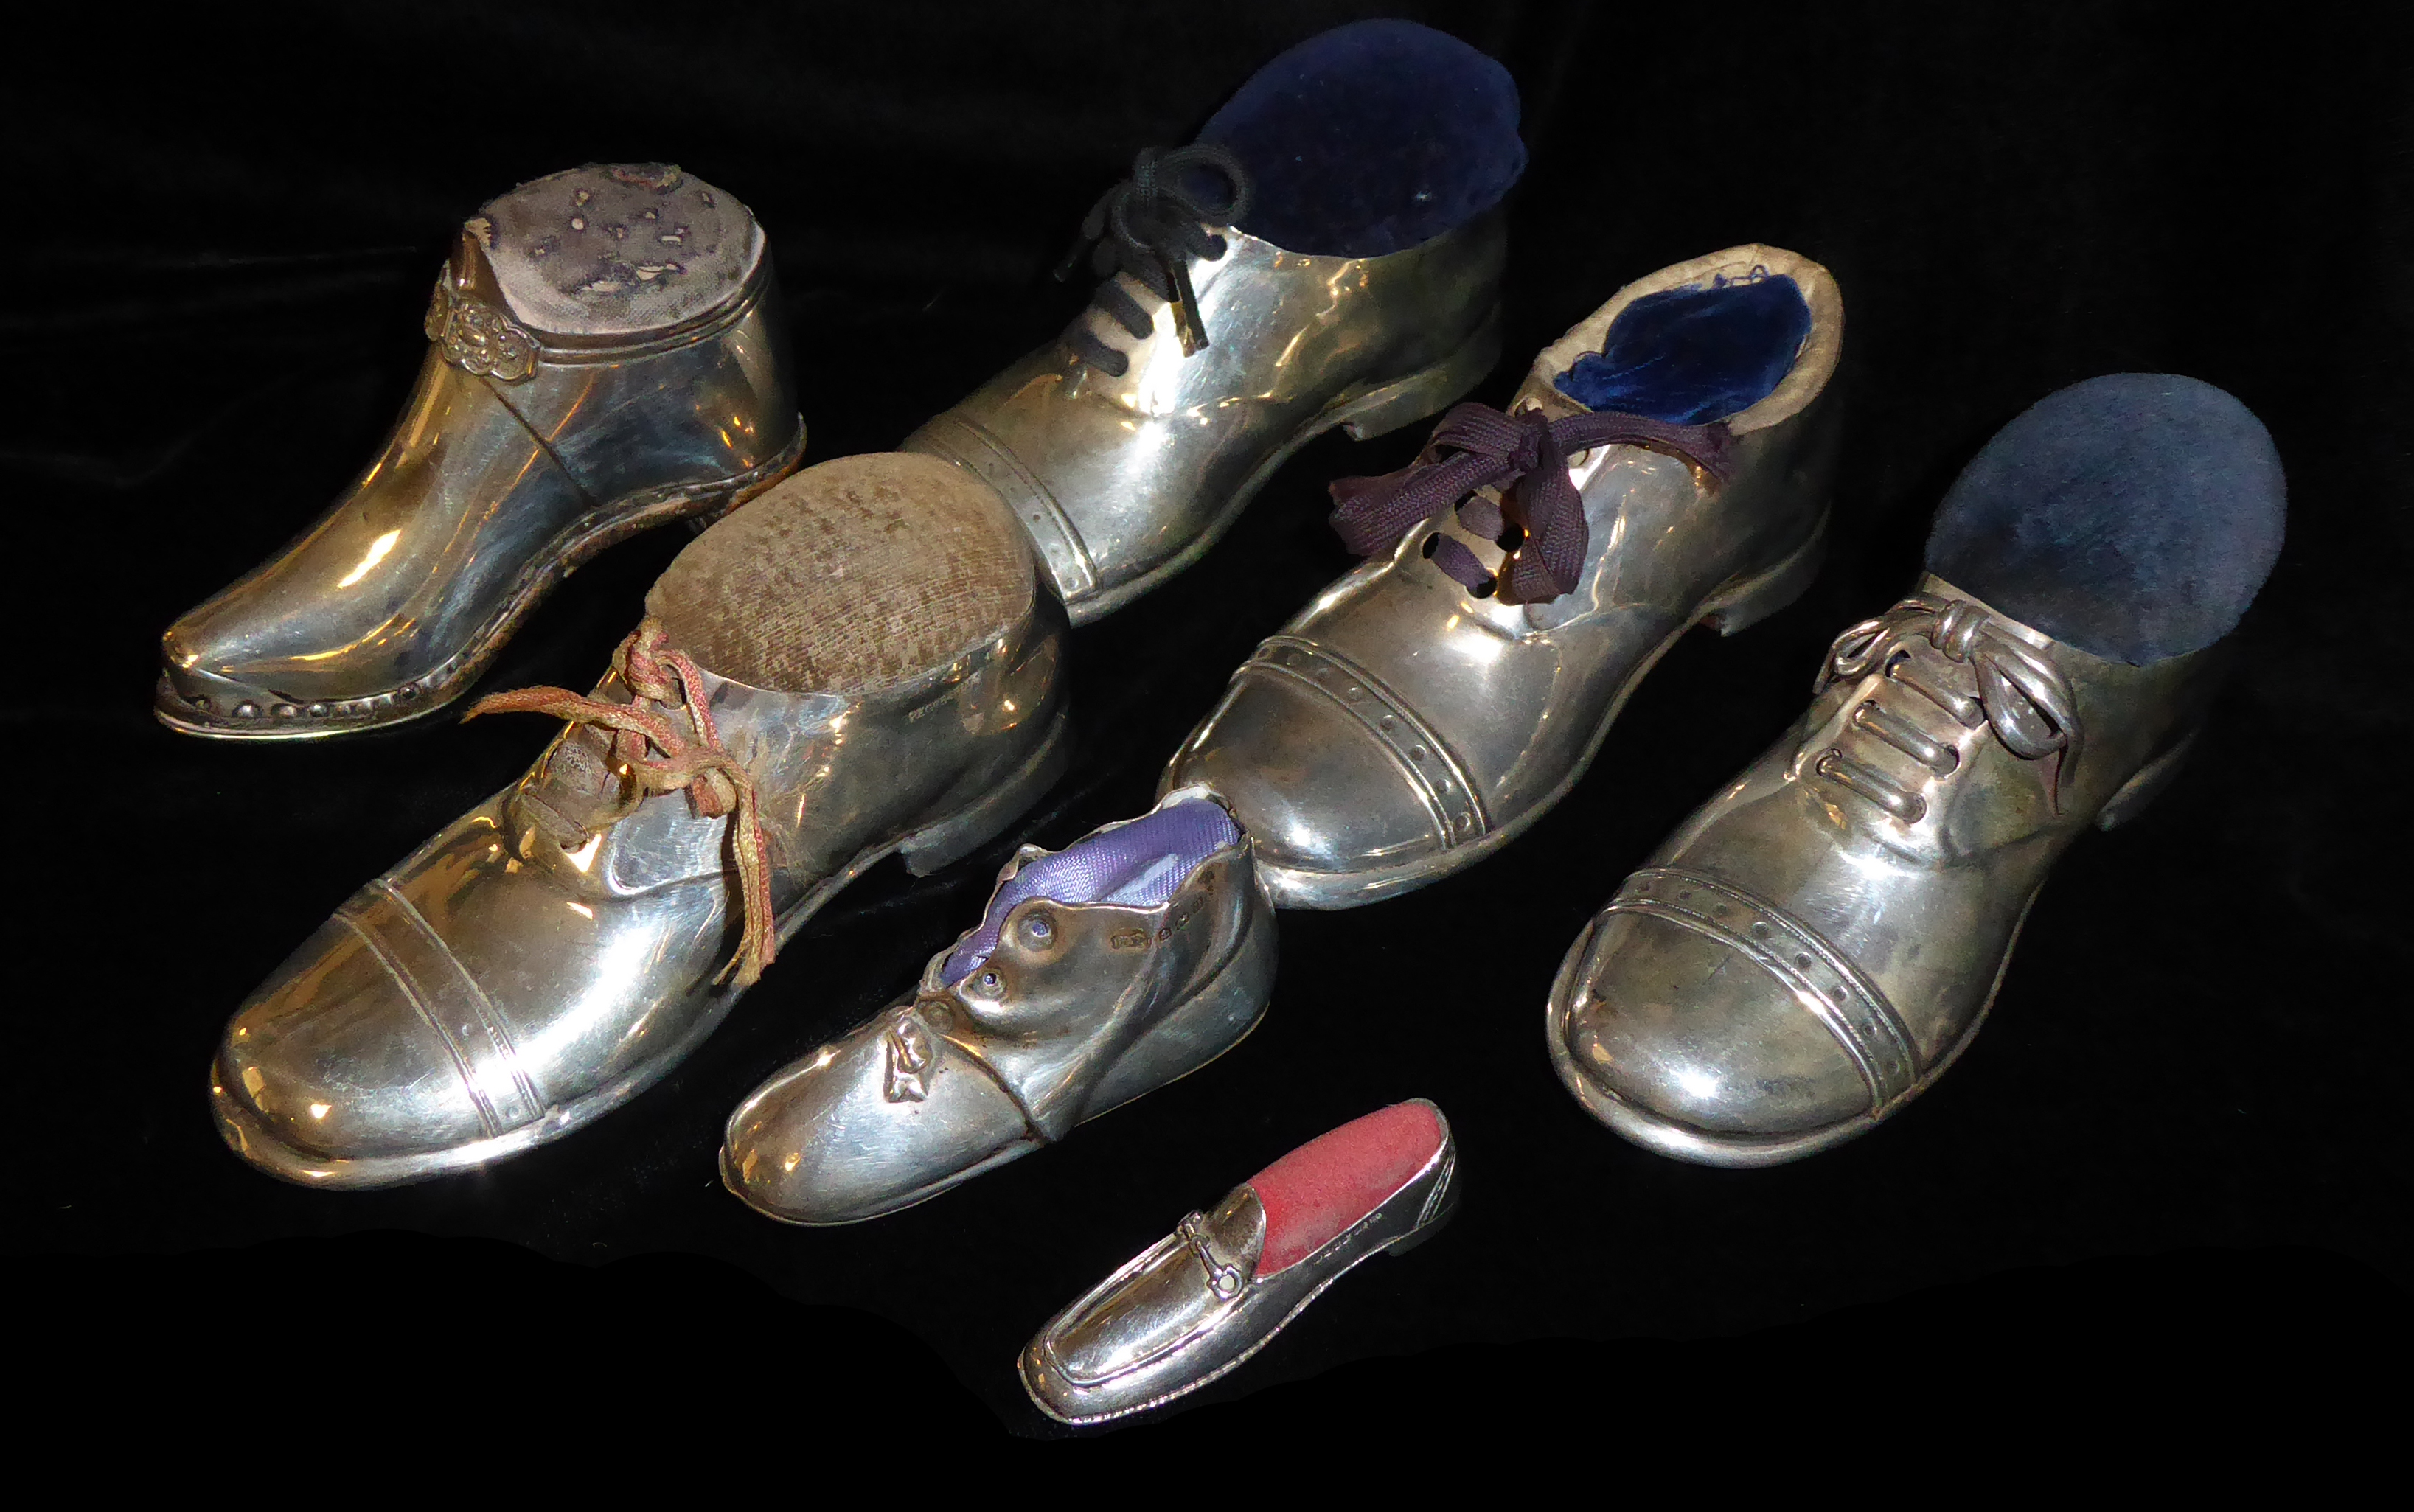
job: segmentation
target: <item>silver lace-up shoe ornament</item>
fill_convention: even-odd
[[[1029,532],[1073,624],[1083,624],[1140,596],[1203,556],[1281,464],[1316,436],[1339,426],[1362,440],[1435,415],[1476,384],[1497,364],[1504,235],[1496,204],[1523,166],[1512,86],[1494,61],[1412,22],[1382,22],[1336,29],[1270,63],[1209,126],[1197,145],[1139,154],[1131,177],[1100,199],[1081,229],[1104,284],[1060,340],[1031,353],[902,443],[958,463],[996,488]],[[1431,96],[1403,101],[1423,69],[1438,81]],[[1423,136],[1396,127],[1423,115],[1436,118]],[[1394,125],[1383,136],[1359,125],[1358,113]]]
[[[843,1224],[899,1210],[1065,1137],[1077,1125],[1202,1067],[1239,1042],[1261,1018],[1274,975],[1276,934],[1270,903],[1256,882],[1247,841],[1222,808],[1202,793],[1176,793],[1142,818],[1104,827],[1058,853],[1026,846],[1006,867],[980,924],[931,961],[915,996],[772,1077],[731,1115],[722,1159],[724,1182],[749,1205],[771,1217],[802,1224]]]
[[[1539,356],[1507,413],[1464,404],[1449,413],[1417,464],[1393,475],[1335,482],[1336,528],[1368,561],[1334,584],[1240,668],[1221,702],[1172,758],[1164,784],[1206,786],[1224,799],[1254,838],[1262,873],[1279,905],[1343,909],[1399,895],[1473,865],[1539,821],[1582,777],[1633,688],[1687,629],[1701,623],[1732,634],[1793,601],[1815,574],[1824,543],[1825,482],[1835,434],[1827,391],[1841,347],[1841,298],[1824,268],[1781,249],[1750,245],[1669,268],[1631,285]],[[1589,409],[1571,390],[1630,407]]]
[[[1097,1423],[1155,1407],[1208,1385],[1241,1365],[1351,1267],[1378,1253],[1405,1253],[1438,1231],[1457,1205],[1454,1141],[1439,1110],[1422,1098],[1378,1110],[1298,1148],[1233,1191],[1210,1211],[1186,1216],[1172,1233],[1052,1318],[1022,1351],[1019,1371],[1034,1402],[1050,1416],[1076,1425]]]
[[[1821,667],[1810,706],[1776,745],[1694,814],[1626,882],[1570,948],[1546,1005],[1546,1041],[1561,1081],[1589,1113],[1630,1140],[1679,1159],[1731,1167],[1776,1164],[1865,1134],[1935,1082],[1974,1038],[2002,983],[2022,924],[2050,868],[2081,833],[2124,823],[2168,783],[2195,737],[2228,648],[2225,637],[2277,552],[2278,465],[2253,417],[2222,394],[2193,408],[2221,422],[2228,437],[2181,431],[2181,479],[2224,479],[2226,452],[2271,484],[2233,550],[2218,522],[2183,527],[2209,547],[2200,571],[2137,545],[2161,489],[2082,433],[2093,466],[2064,466],[2071,452],[2019,455],[2003,473],[2009,517],[1974,530],[1955,569],[1979,571],[2068,630],[2054,634],[1930,571],[1893,609],[1843,631]],[[2150,599],[2163,568],[2190,593],[2237,589],[2171,649],[2090,633],[2091,650],[2066,638]],[[2034,502],[2107,483],[2093,511],[2109,528],[2079,532]],[[2019,565],[2028,558],[2062,561],[2079,591],[2039,591]],[[2057,403],[2094,388],[2084,384],[2049,400],[1989,445],[1993,452]],[[2087,586],[2103,563],[2143,582]],[[1985,452],[1956,492],[1988,474]],[[2149,432],[2168,404],[2150,394]],[[2058,542],[2089,540],[2086,561]]]
[[[668,520],[714,517],[767,488],[795,467],[805,441],[787,371],[786,339],[763,233],[738,200],[671,166],[585,167],[534,181],[490,202],[463,227],[425,318],[430,346],[417,384],[380,454],[324,515],[280,553],[177,621],[164,633],[156,713],[171,729],[207,736],[295,740],[373,728],[429,715],[465,693],[501,645],[553,586],[602,549]]]
[[[345,905],[233,1015],[213,1069],[212,1094],[222,1134],[241,1156],[272,1175],[324,1187],[377,1187],[475,1166],[569,1134],[658,1081],[717,1025],[785,941],[846,883],[892,852],[924,874],[980,846],[1045,792],[1065,757],[1059,662],[1062,614],[1039,586],[1026,543],[988,491],[929,457],[891,454],[844,458],[806,470],[692,542],[648,595],[648,616],[591,695],[545,688],[494,696],[471,712],[538,712],[565,720],[565,730],[522,779],[460,819]]]

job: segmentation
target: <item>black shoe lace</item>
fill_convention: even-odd
[[[1131,177],[1109,188],[1088,212],[1076,243],[1055,273],[1060,281],[1070,277],[1087,248],[1095,273],[1103,279],[1089,306],[1112,318],[1135,339],[1147,336],[1154,321],[1113,275],[1124,272],[1169,303],[1186,356],[1209,346],[1188,272],[1190,258],[1221,259],[1229,243],[1206,227],[1235,224],[1247,213],[1251,185],[1236,158],[1222,147],[1198,144],[1172,150],[1144,148],[1137,155]],[[1066,340],[1085,362],[1112,377],[1127,372],[1128,355],[1106,345],[1091,331],[1086,312],[1067,330]],[[1209,200],[1195,197],[1185,179],[1202,168],[1221,175],[1229,187],[1229,195]]]
[[[1597,446],[1630,444],[1678,456],[1723,485],[1734,474],[1734,437],[1722,421],[1700,426],[1679,425],[1618,412],[1587,412],[1554,421],[1535,409],[1506,413],[1468,401],[1448,410],[1417,462],[1391,474],[1339,479],[1328,486],[1336,506],[1331,523],[1353,554],[1370,557],[1392,550],[1405,530],[1455,503],[1461,526],[1497,543],[1508,556],[1496,578],[1463,543],[1435,531],[1424,541],[1424,556],[1480,600],[1501,590],[1513,601],[1544,601],[1575,590],[1591,550],[1583,500],[1566,467],[1566,459]],[[1479,491],[1488,488],[1515,504],[1515,520]]]

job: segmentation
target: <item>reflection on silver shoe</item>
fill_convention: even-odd
[[[1242,1364],[1345,1272],[1377,1253],[1405,1253],[1445,1223],[1456,1205],[1454,1141],[1438,1108],[1420,1098],[1372,1113],[1301,1147],[1228,1194],[1213,1210],[1185,1217],[1176,1230],[1051,1319],[1024,1349],[1018,1363],[1026,1390],[1042,1412],[1067,1424],[1095,1423],[1155,1407],[1201,1387]]]
[[[902,443],[960,464],[996,487],[1023,523],[1076,626],[1138,598],[1205,554],[1277,467],[1311,438],[1339,425],[1362,440],[1434,415],[1480,381],[1498,360],[1498,285],[1506,244],[1497,208],[1421,245],[1380,257],[1305,256],[1203,217],[1165,230],[1161,273],[1116,272],[1065,338],[1033,352]]]
[[[1931,574],[1888,614],[1848,630],[1835,644],[1808,712],[1781,740],[1690,819],[1617,894],[1571,947],[1547,1004],[1547,1045],[1562,1081],[1590,1113],[1629,1139],[1680,1159],[1736,1167],[1783,1163],[1866,1132],[1932,1083],[1973,1039],[1999,986],[2023,919],[2055,860],[2091,824],[2108,828],[2130,816],[2169,778],[2203,713],[2227,643],[2139,667],[2099,659],[2004,615]]]
[[[1342,909],[1398,895],[1466,867],[1519,835],[1562,797],[1586,770],[1631,691],[1676,640],[1696,623],[1732,633],[1785,606],[1807,586],[1819,564],[1834,404],[1826,395],[1841,343],[1841,298],[1824,268],[1781,249],[1751,245],[1669,268],[1631,285],[1539,357],[1506,416],[1466,405],[1450,414],[1418,469],[1335,485],[1346,537],[1354,525],[1371,559],[1329,587],[1237,672],[1224,699],[1173,757],[1165,784],[1207,786],[1225,799],[1254,838],[1268,884],[1281,906]],[[1807,306],[1809,334],[1766,395],[1715,423],[1680,425],[1584,409],[1557,384],[1639,300],[1789,277]]]
[[[1256,882],[1247,841],[1220,807],[1200,793],[1176,793],[1140,819],[1105,827],[1058,853],[1027,847],[1006,867],[980,925],[930,962],[916,996],[773,1076],[731,1115],[722,1157],[723,1179],[734,1193],[766,1215],[804,1225],[851,1223],[899,1210],[1065,1136],[1077,1125],[1198,1069],[1238,1043],[1262,1016],[1274,972],[1276,937],[1270,903]]]
[[[155,712],[171,729],[206,736],[294,740],[378,727],[433,713],[462,694],[545,592],[598,551],[661,523],[731,510],[793,469],[805,441],[787,370],[785,334],[763,233],[736,199],[665,164],[582,168],[535,181],[492,201],[464,226],[425,317],[430,345],[417,385],[379,457],[320,520],[277,555],[168,629]]]
[[[375,1187],[469,1167],[558,1137],[605,1113],[663,1075],[717,1025],[765,962],[830,896],[891,852],[919,874],[980,846],[1046,790],[1064,759],[1060,611],[1039,587],[1027,545],[990,493],[931,458],[892,454],[844,458],[804,471],[693,541],[648,594],[648,617],[590,698],[552,688],[497,696],[480,710],[546,712],[569,722],[530,771],[355,896],[249,1000],[228,1026],[213,1073],[213,1102],[227,1142],[271,1175],[325,1187]]]

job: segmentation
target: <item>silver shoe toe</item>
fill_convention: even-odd
[[[1175,1231],[1052,1318],[1022,1351],[1018,1366],[1028,1395],[1047,1416],[1075,1425],[1098,1423],[1153,1408],[1200,1388],[1241,1365],[1347,1271],[1376,1253],[1405,1251],[1430,1236],[1450,1215],[1456,1202],[1454,1141],[1438,1107],[1416,1099],[1369,1115],[1298,1149],[1228,1194],[1213,1210],[1185,1217]]]
[[[1782,739],[1695,814],[1621,887],[1570,950],[1546,1006],[1546,1044],[1563,1084],[1592,1115],[1635,1143],[1691,1162],[1748,1167],[1797,1159],[1865,1133],[1934,1083],[1975,1035],[1994,998],[2027,912],[2056,859],[2089,827],[2109,827],[2137,811],[2177,768],[2216,682],[2226,643],[2143,666],[2103,660],[2016,620],[1932,574],[1889,613],[1848,630],[1830,651],[1811,706]]]
[[[1262,1016],[1275,964],[1272,906],[1255,878],[1250,843],[1212,798],[1190,791],[1171,795],[1142,818],[1105,827],[1058,853],[1026,846],[1006,867],[981,923],[931,960],[914,997],[771,1077],[730,1116],[721,1163],[731,1192],[768,1217],[807,1225],[857,1223],[915,1205],[995,1166],[1060,1140],[1080,1123],[1201,1067],[1238,1043]]]
[[[1019,1103],[983,1062],[947,1037],[952,1015],[938,1004],[901,1004],[770,1079],[732,1114],[720,1158],[724,1185],[758,1210],[799,1225],[821,1226],[859,1222],[902,1209],[1040,1145]]]
[[[1246,821],[1261,872],[1276,898],[1289,902],[1331,877],[1416,867],[1444,849],[1441,829],[1454,815],[1438,821],[1427,763],[1447,782],[1447,757],[1422,742],[1388,740],[1351,708],[1351,694],[1365,698],[1361,681],[1317,665],[1303,678],[1262,657],[1239,679],[1214,718],[1217,738],[1180,763],[1180,784],[1212,790]],[[1337,792],[1354,795],[1345,808],[1323,800]],[[1409,750],[1425,749],[1426,761],[1410,761]]]
[[[1469,422],[1525,434],[1563,425],[1630,434],[1558,392],[1555,380],[1603,343],[1617,316],[1642,297],[1779,274],[1796,282],[1811,317],[1810,332],[1777,389],[1727,421],[1689,431],[1641,421],[1629,437],[1519,467],[1564,467],[1583,546],[1557,589],[1528,584],[1532,541],[1496,486],[1464,493],[1360,548],[1375,553],[1260,645],[1167,767],[1166,785],[1203,784],[1225,795],[1266,852],[1268,883],[1281,906],[1344,909],[1399,895],[1473,865],[1538,822],[1583,775],[1633,688],[1681,634],[1698,623],[1731,634],[1791,602],[1814,576],[1823,552],[1825,484],[1835,431],[1828,388],[1841,347],[1841,298],[1824,268],[1774,247],[1733,248],[1638,279],[1539,356],[1507,413]],[[1416,471],[1353,482],[1387,490],[1413,488],[1420,471],[1466,465],[1431,448]],[[1451,437],[1464,411],[1454,411],[1436,436]]]
[[[985,843],[1051,784],[1066,754],[1060,665],[1062,614],[1039,586],[1027,546],[991,494],[929,457],[850,457],[805,471],[690,544],[648,596],[648,617],[590,696],[547,688],[496,696],[480,712],[537,711],[568,722],[524,778],[460,819],[345,905],[231,1019],[212,1074],[213,1103],[226,1140],[271,1175],[326,1187],[382,1186],[471,1167],[571,1133],[659,1080],[715,1028],[779,948],[836,892],[886,854],[926,873]]]
[[[432,1140],[468,1146],[490,1135],[493,1099],[517,1097],[503,1066],[504,1087],[482,1086],[478,1074],[465,1075],[454,1045],[424,1010],[425,986],[406,974],[371,935],[392,905],[374,892],[355,900],[320,930],[229,1025],[213,1075],[213,1093],[220,1108],[241,1110],[239,1120],[226,1126],[248,1158],[275,1163],[290,1177],[315,1181],[340,1175],[343,1156],[373,1159],[407,1154]]]
[[[1869,1110],[1869,1091],[1858,1063],[1815,1015],[1803,1013],[1792,984],[1717,941],[1654,915],[1621,912],[1602,922],[1585,948],[1588,960],[1618,959],[1615,972],[1596,973],[1591,996],[1568,1015],[1564,1031],[1567,1056],[1602,1098],[1613,1098],[1637,1120],[1655,1120],[1731,1139],[1793,1136],[1849,1120]]]
[[[180,733],[228,738],[304,739],[425,717],[463,694],[536,603],[575,567],[611,544],[672,519],[719,514],[762,491],[794,467],[804,442],[787,368],[786,335],[763,234],[742,203],[665,164],[586,167],[537,180],[490,202],[463,227],[425,319],[429,345],[417,385],[380,453],[330,510],[281,552],[178,620],[164,633],[156,715]]]

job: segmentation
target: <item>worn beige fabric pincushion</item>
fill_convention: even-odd
[[[648,592],[646,610],[667,628],[670,642],[721,677],[780,692],[860,694],[941,667],[1024,619],[1037,592],[1035,562],[1021,529],[996,493],[968,473],[932,456],[876,452],[825,462],[788,479],[709,529],[684,550]]]

